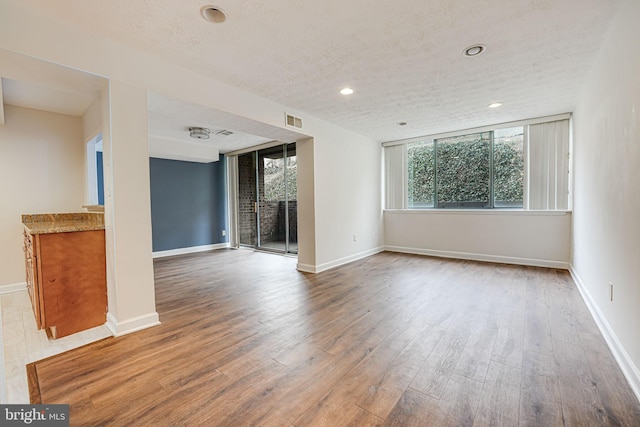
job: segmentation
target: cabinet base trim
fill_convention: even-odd
[[[106,325],[113,335],[117,337],[155,326],[160,324],[158,312],[154,312],[152,313],[146,314],[122,321],[118,321],[111,313],[107,313],[107,320]]]
[[[26,289],[26,282],[21,282],[19,283],[3,285],[0,285],[0,295],[7,294],[24,290]]]

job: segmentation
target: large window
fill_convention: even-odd
[[[435,181],[435,144],[432,142],[417,142],[408,145],[408,203],[410,208],[421,208],[434,207]]]
[[[470,208],[523,207],[523,186],[524,168],[523,145],[523,126],[489,132],[484,132],[411,143],[407,145],[408,193],[408,208]]]
[[[393,141],[384,143],[385,191],[385,209],[421,209],[456,208],[463,209],[514,208],[529,210],[570,210],[570,149],[569,114],[544,118],[532,119],[457,133],[420,137],[405,141]]]

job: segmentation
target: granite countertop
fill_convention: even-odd
[[[45,234],[71,232],[100,230],[104,230],[104,214],[100,213],[59,213],[55,214],[30,214],[22,215],[22,222],[26,230],[31,234]]]

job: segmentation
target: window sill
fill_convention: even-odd
[[[424,209],[385,209],[382,211],[386,214],[399,215],[436,215],[440,214],[453,215],[500,215],[523,216],[561,216],[572,213],[570,210],[529,210],[504,208],[482,209],[448,209],[426,208]]]

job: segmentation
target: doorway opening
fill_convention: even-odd
[[[87,186],[87,201],[89,205],[95,205],[104,206],[104,189],[103,166],[103,146],[102,133],[99,133],[86,144]]]
[[[289,254],[298,254],[297,227],[297,164],[295,143],[289,143],[238,155],[238,230],[239,244],[242,246]]]

